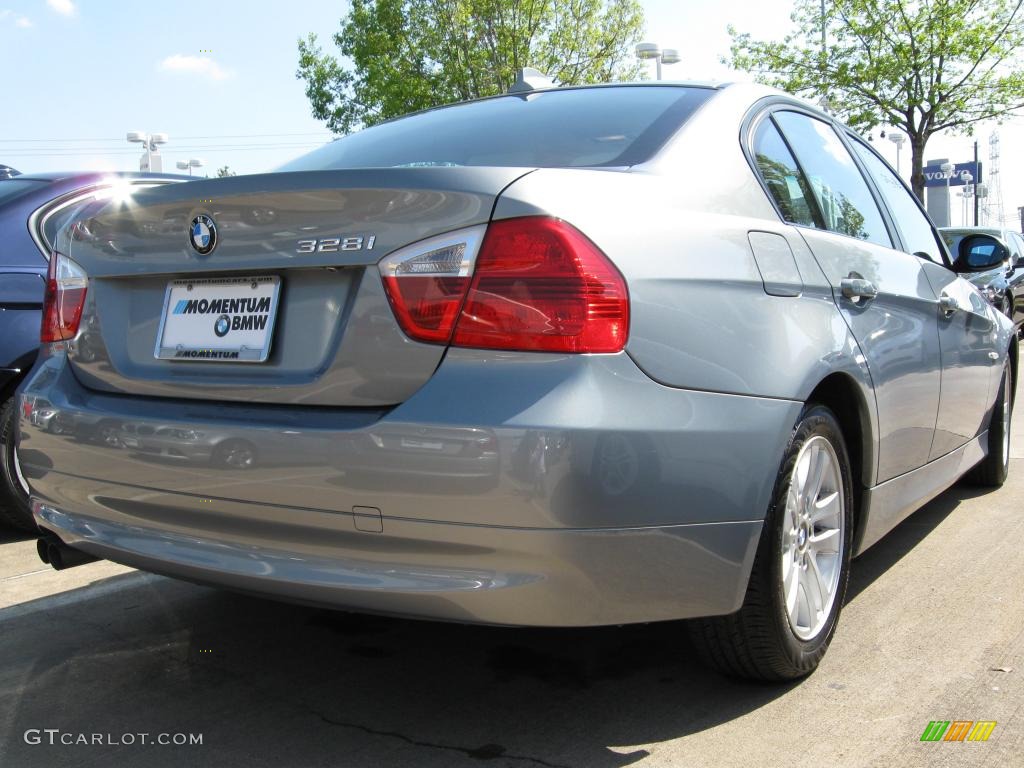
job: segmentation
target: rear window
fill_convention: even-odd
[[[28,179],[8,179],[0,180],[0,205],[1,205],[26,193],[46,185],[47,181]]]
[[[512,95],[436,109],[384,123],[344,137],[282,166],[279,171],[296,171],[383,167],[470,166],[561,167],[628,166],[647,160],[715,92],[711,89],[673,86],[626,86],[559,90]]]

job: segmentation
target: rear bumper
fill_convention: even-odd
[[[781,456],[800,403],[671,389],[652,382],[625,356],[488,355],[452,350],[433,378],[406,403],[386,412],[151,399],[98,393],[82,388],[60,353],[37,364],[21,394],[20,454],[40,526],[88,553],[167,575],[291,600],[403,615],[499,624],[564,626],[627,623],[730,613],[740,606]],[[213,448],[184,448],[173,458],[144,454],[115,439],[85,440],[74,431],[78,423],[106,435],[154,430]],[[43,430],[27,414],[34,399],[45,399],[72,429],[59,435]],[[226,466],[205,457],[228,443],[252,451],[253,463],[246,468]]]
[[[303,603],[405,616],[477,623],[542,626],[580,626],[655,621],[728,612],[740,606],[761,524],[749,522],[628,529],[556,530],[518,529],[388,520],[383,535],[356,531],[346,516],[315,520],[326,513],[307,513],[248,505],[218,505],[218,521],[211,516],[199,526],[194,515],[174,514],[171,498],[144,510],[102,508],[102,518],[35,502],[36,523],[67,543],[90,554],[163,575]],[[255,544],[251,521],[258,518],[265,538]],[[177,503],[197,507],[195,500],[177,499]],[[296,523],[296,516],[311,525],[304,529]]]

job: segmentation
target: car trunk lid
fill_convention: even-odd
[[[57,247],[86,271],[90,281],[79,333],[68,349],[74,372],[87,387],[112,392],[168,397],[371,407],[401,403],[431,377],[446,347],[413,341],[403,334],[388,302],[376,264],[389,253],[438,234],[488,222],[499,192],[529,170],[510,168],[391,168],[256,175],[187,183],[143,191],[90,210],[64,234]],[[251,348],[244,357],[175,357],[175,349],[184,349],[192,328],[198,342],[239,339],[266,341],[265,359]]]

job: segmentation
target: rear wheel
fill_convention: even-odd
[[[29,492],[28,485],[21,470],[15,439],[15,398],[11,397],[5,401],[0,409],[0,522],[23,531],[35,532],[37,529],[33,520],[29,504]]]
[[[1012,388],[1013,384],[1009,362],[1004,367],[999,392],[990,417],[988,432],[988,452],[986,457],[967,474],[965,478],[968,483],[985,487],[1001,487],[1008,476],[1012,411]]]
[[[852,542],[853,499],[850,463],[838,421],[830,409],[816,404],[806,408],[792,434],[777,479],[742,608],[733,615],[695,620],[691,625],[692,640],[704,659],[724,672],[735,676],[777,681],[803,677],[814,670],[824,655],[833,635],[846,592]]]
[[[244,440],[231,439],[217,445],[213,453],[213,463],[217,466],[239,469],[248,469],[255,466],[257,457],[256,448],[250,443]]]

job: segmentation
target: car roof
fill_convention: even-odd
[[[519,98],[542,93],[554,93],[579,90],[609,89],[627,87],[685,87],[712,90],[722,90],[733,84],[729,82],[705,81],[676,81],[660,80],[658,81],[621,81],[602,83],[571,85],[555,85],[514,92],[506,92],[431,106],[384,120],[369,127],[395,122],[412,116],[458,106],[507,98]],[[344,136],[336,136],[332,141],[344,138]]]

